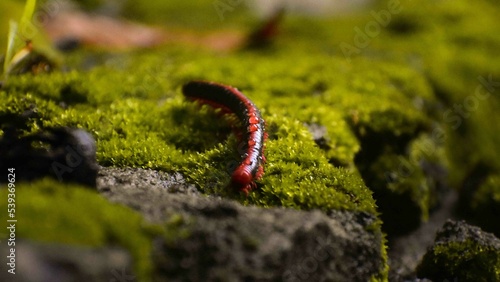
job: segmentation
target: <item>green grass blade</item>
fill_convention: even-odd
[[[14,44],[17,32],[17,30],[18,26],[16,22],[11,20],[9,23],[9,29],[8,40],[5,58],[4,59],[4,76],[6,77],[8,74],[8,72],[11,60],[14,54]]]
[[[36,6],[36,0],[27,0],[26,4],[25,5],[22,17],[20,22],[20,26],[21,30],[23,30],[29,25],[35,10]]]

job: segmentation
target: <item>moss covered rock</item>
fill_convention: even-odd
[[[500,84],[500,74],[497,67],[500,63],[497,54],[500,38],[492,32],[500,26],[495,16],[498,12],[498,6],[489,1],[480,1],[472,5],[468,1],[447,2],[421,1],[402,4],[401,12],[393,15],[386,31],[382,31],[379,37],[373,40],[372,48],[391,52],[393,57],[402,56],[397,59],[417,63],[432,84],[437,97],[443,102],[444,107],[436,118],[444,126],[445,132],[443,138],[450,163],[450,184],[461,189],[466,199],[472,190],[478,190],[480,183],[476,179],[496,175],[499,171],[500,163],[497,157],[500,151],[499,124],[490,122],[499,118],[498,109],[500,105],[498,95]],[[382,0],[381,7],[387,2]],[[471,206],[471,201],[465,206]]]
[[[360,146],[351,128],[355,127],[356,134],[366,137],[371,131],[395,135],[394,139],[388,138],[389,145],[399,150],[425,127],[427,119],[417,108],[402,106],[414,100],[415,90],[409,85],[402,95],[399,88],[391,87],[374,87],[402,79],[402,74],[418,79],[418,75],[401,66],[381,65],[378,71],[369,70],[362,65],[370,62],[361,60],[355,66],[332,56],[327,64],[324,57],[297,59],[296,67],[290,68],[283,55],[259,56],[253,53],[242,53],[226,56],[222,62],[217,56],[200,52],[194,57],[187,57],[190,52],[168,51],[144,54],[112,60],[105,66],[96,67],[89,73],[55,73],[49,76],[25,76],[12,78],[1,93],[8,102],[2,112],[19,115],[29,107],[36,109],[39,117],[28,121],[30,131],[40,127],[65,125],[85,128],[96,136],[98,161],[103,165],[144,167],[183,172],[208,193],[216,193],[236,198],[240,196],[225,189],[229,176],[227,168],[237,157],[232,149],[237,147],[235,138],[226,138],[230,127],[220,120],[207,108],[199,113],[194,105],[182,101],[177,87],[184,81],[195,78],[226,82],[238,87],[261,107],[268,126],[269,138],[266,151],[268,158],[267,172],[261,183],[263,188],[244,201],[265,206],[277,205],[311,209],[359,209],[375,213],[370,193],[349,169],[332,167],[329,161],[354,169],[354,157]],[[307,130],[306,123],[315,123],[325,127],[328,150],[319,150]],[[377,104],[362,102],[368,95],[377,95]],[[256,63],[261,66],[249,76],[245,75]],[[354,78],[366,76],[368,87]],[[220,132],[214,141],[209,141],[213,131]],[[158,65],[158,61],[175,60],[169,63]],[[370,144],[370,148],[378,148],[381,144]],[[74,100],[75,95],[85,100]],[[146,85],[136,83],[152,81]],[[122,84],[113,84],[116,79]]]
[[[144,217],[153,222],[163,225],[168,218],[168,232],[154,241],[153,259],[156,271],[154,280],[187,280],[191,281],[208,280],[238,281],[242,280],[261,281],[299,281],[308,280],[363,281],[384,281],[387,275],[385,247],[383,237],[377,218],[365,212],[339,211],[332,210],[326,214],[320,211],[298,211],[294,209],[245,207],[234,201],[209,197],[193,192],[182,175],[171,175],[143,169],[109,169],[103,168],[97,187],[110,201],[127,205],[141,212]]]
[[[161,234],[161,229],[153,226],[148,227],[141,215],[124,206],[111,203],[94,191],[74,185],[66,185],[47,179],[29,184],[17,184],[15,193],[16,205],[14,216],[17,221],[15,230],[16,240],[24,239],[48,243],[70,244],[92,247],[119,246],[128,250],[134,260],[134,271],[139,279],[148,279],[153,269],[150,256],[151,250],[151,241],[155,234]],[[3,199],[7,199],[7,189],[2,189],[0,193]],[[0,217],[3,221],[7,223],[8,215],[5,211]],[[2,204],[2,208],[7,209],[6,204]]]
[[[417,273],[418,277],[427,278],[434,280],[441,281],[446,279],[450,281],[498,281],[500,278],[500,240],[492,234],[482,231],[480,228],[468,225],[464,222],[456,222],[449,220],[443,227],[436,236],[435,243],[426,254],[418,268]]]

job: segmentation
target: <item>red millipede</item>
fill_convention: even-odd
[[[252,101],[235,88],[228,86],[212,82],[200,81],[192,81],[182,86],[182,91],[185,97],[190,100],[209,105],[213,107],[222,109],[224,113],[231,113],[235,115],[241,123],[243,128],[243,140],[246,145],[241,161],[232,174],[230,186],[248,195],[249,191],[256,188],[255,180],[260,179],[264,173],[263,166],[265,162],[264,151],[264,143],[267,138],[267,134],[265,131],[265,122],[262,118],[259,110]]]

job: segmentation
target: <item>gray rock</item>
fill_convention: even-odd
[[[126,250],[113,247],[101,248],[96,248],[45,243],[18,240],[16,243],[16,258],[15,276],[5,270],[6,258],[3,254],[8,254],[8,248],[7,244],[0,244],[0,252],[2,255],[2,265],[0,275],[0,281],[37,282],[95,281],[136,281],[135,277],[131,274],[133,269],[131,257]]]
[[[5,171],[9,168],[16,168],[17,181],[31,181],[49,176],[57,179],[62,182],[70,182],[82,184],[91,187],[95,187],[98,167],[96,159],[96,146],[95,141],[91,134],[84,130],[76,128],[64,127],[56,127],[52,128],[47,128],[31,135],[20,137],[18,132],[8,130],[6,134],[0,140],[0,170]],[[7,180],[0,179],[0,183]],[[40,144],[35,147],[34,144]],[[39,146],[43,143],[43,147]]]
[[[333,211],[328,215],[319,211],[299,211],[291,209],[277,208],[268,209],[241,205],[237,202],[201,195],[191,188],[180,175],[170,175],[149,170],[131,169],[108,169],[102,168],[98,181],[98,189],[111,201],[124,204],[137,210],[152,222],[163,223],[174,218],[180,218],[175,225],[168,225],[175,235],[168,238],[157,238],[154,243],[154,251],[153,256],[157,271],[155,275],[156,280],[181,281],[368,281],[370,277],[379,275],[384,269],[382,250],[383,239],[380,231],[371,227],[377,221],[373,215],[343,211]],[[178,186],[174,190],[170,186]]]
[[[148,169],[130,168],[122,168],[102,167],[99,172],[98,183],[98,190],[102,193],[109,193],[110,196],[118,194],[124,191],[136,190],[141,187],[148,186],[149,193],[151,190],[163,192],[176,193],[191,195],[196,194],[200,195],[201,194],[194,185],[187,183],[184,178],[180,173],[169,174],[165,172]]]

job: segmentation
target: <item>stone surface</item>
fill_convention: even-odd
[[[11,123],[10,118],[24,120],[26,117],[9,117],[0,115],[0,122],[6,133],[0,140],[0,170],[5,171],[9,168],[16,168],[17,181],[31,181],[45,177],[50,176],[60,181],[77,183],[92,187],[95,187],[98,167],[96,159],[96,146],[94,138],[85,130],[67,127],[61,127],[47,128],[37,133],[26,136],[20,137],[16,131],[20,129],[16,123]],[[3,179],[0,182],[7,181]]]
[[[131,274],[133,270],[132,260],[127,251],[117,247],[96,248],[64,245],[62,244],[44,243],[22,240],[16,242],[16,251],[17,259],[16,261],[15,276],[7,272],[4,266],[6,259],[3,255],[8,253],[8,248],[6,244],[0,244],[0,252],[2,255],[2,265],[0,273],[0,281],[34,282],[43,281],[59,282],[68,281],[136,281],[135,276]]]
[[[242,206],[236,202],[212,197],[201,196],[194,192],[182,193],[170,193],[167,187],[172,178],[163,173],[161,177],[153,177],[159,173],[148,170],[132,169],[109,169],[103,168],[98,183],[98,189],[113,202],[122,203],[139,211],[150,221],[160,223],[168,219],[177,218],[175,227],[179,230],[185,230],[185,236],[181,238],[158,238],[153,249],[158,278],[170,281],[199,281],[203,280],[220,281],[366,281],[373,277],[380,277],[384,269],[382,237],[381,232],[370,228],[376,222],[376,218],[364,213],[333,211],[328,215],[318,211],[299,211],[291,209],[275,208],[270,209]],[[174,185],[189,186],[178,175]],[[191,191],[187,188],[177,190]],[[118,177],[120,184],[116,185]]]

